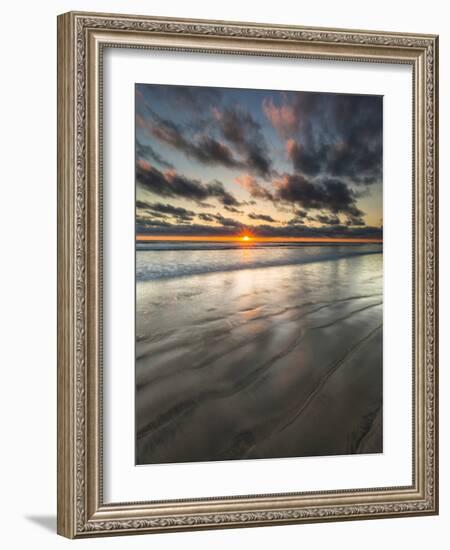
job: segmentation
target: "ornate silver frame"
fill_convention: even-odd
[[[209,21],[71,12],[58,17],[58,433],[58,533],[71,538],[91,536],[326,521],[438,514],[437,375],[437,255],[438,43],[438,36]],[[121,47],[278,56],[411,64],[413,68],[413,187],[414,191],[413,248],[414,269],[413,384],[414,407],[413,430],[413,482],[411,486],[368,489],[152,502],[134,503],[104,504],[102,497],[102,300],[101,193],[102,184],[101,119],[102,53],[104,47]]]

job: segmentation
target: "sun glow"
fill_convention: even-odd
[[[242,235],[242,241],[247,242],[251,240],[251,239],[248,235],[244,235],[243,237]]]

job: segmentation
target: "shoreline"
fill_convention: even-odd
[[[320,253],[308,246],[304,252],[301,248],[288,249],[281,247],[277,250],[270,246],[270,254],[261,255],[260,252],[268,252],[265,247],[243,247],[208,249],[187,248],[175,249],[136,250],[136,284],[139,285],[147,282],[182,277],[207,274],[219,274],[223,272],[240,271],[263,268],[292,266],[331,261],[361,256],[382,254],[382,249],[372,250],[343,251],[337,247],[320,246]],[[216,262],[207,263],[203,261],[208,254],[216,256]],[[162,262],[152,261],[154,254],[158,258],[161,253],[165,254]],[[191,261],[194,255],[198,256],[196,261]],[[230,256],[234,256],[234,260],[230,260]]]

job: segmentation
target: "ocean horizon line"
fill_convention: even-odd
[[[383,239],[355,238],[311,238],[281,237],[273,238],[240,236],[236,237],[224,237],[220,236],[216,237],[182,236],[184,237],[172,236],[168,237],[164,236],[136,236],[136,243],[139,244],[155,242],[177,242],[181,243],[185,242],[212,243],[230,243],[248,246],[256,243],[279,244],[285,243],[312,244],[383,244]]]

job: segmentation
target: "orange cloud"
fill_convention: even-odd
[[[137,162],[138,167],[142,169],[143,170],[150,171],[152,168],[151,164],[147,161],[141,158],[142,159],[138,159]]]
[[[273,100],[265,98],[262,104],[263,110],[266,116],[271,123],[273,127],[277,130],[281,137],[285,137],[290,134],[294,133],[298,127],[298,120],[297,115],[293,106],[286,104],[277,107],[273,102]]]
[[[258,183],[256,179],[252,176],[248,174],[244,174],[244,175],[236,177],[234,181],[248,191],[251,196],[255,198],[259,198],[267,200],[273,200],[274,198],[272,194],[266,189]]]

